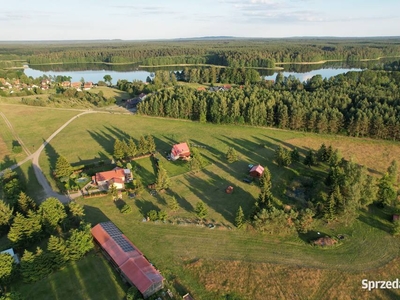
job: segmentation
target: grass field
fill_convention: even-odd
[[[221,295],[234,291],[247,299],[364,299],[366,294],[361,288],[361,278],[370,278],[370,280],[394,280],[399,273],[398,260],[400,241],[379,228],[365,222],[363,218],[350,227],[335,226],[317,229],[327,234],[344,234],[346,238],[341,245],[332,249],[321,249],[310,245],[298,236],[278,237],[259,234],[250,230],[236,230],[221,226],[211,229],[194,225],[184,225],[142,222],[142,210],[151,208],[152,204],[142,199],[123,199],[134,208],[134,213],[127,215],[120,214],[110,197],[79,200],[84,205],[87,217],[93,224],[110,220],[114,222],[169,280],[173,281],[182,292],[189,291],[198,299],[220,299]],[[382,291],[375,295],[393,295],[392,300],[400,295],[399,291],[388,292]]]
[[[260,189],[257,185],[241,182],[248,171],[248,164],[260,163],[268,167],[272,173],[273,194],[280,202],[301,205],[286,197],[287,185],[301,175],[325,176],[320,167],[309,168],[299,163],[293,164],[293,168],[280,168],[273,161],[275,148],[280,145],[290,148],[297,147],[303,156],[310,147],[316,149],[323,143],[339,148],[344,156],[368,167],[371,173],[379,176],[400,153],[399,143],[295,132],[244,126],[227,126],[139,116],[106,113],[85,115],[74,121],[56,137],[40,156],[40,164],[51,182],[50,170],[54,165],[58,155],[63,155],[75,165],[102,160],[111,160],[115,138],[128,140],[131,136],[137,141],[141,135],[153,134],[161,161],[170,174],[172,183],[169,191],[153,196],[146,191],[133,199],[129,199],[124,195],[123,201],[132,206],[133,214],[122,215],[110,197],[77,200],[85,206],[87,217],[92,224],[111,219],[132,240],[175,286],[183,294],[189,290],[197,299],[218,299],[229,291],[235,291],[246,299],[265,299],[261,291],[268,290],[268,298],[313,299],[330,298],[335,299],[366,298],[358,279],[365,275],[373,280],[393,280],[399,266],[392,267],[398,260],[400,249],[400,239],[390,236],[390,212],[371,207],[370,212],[363,212],[354,225],[348,227],[333,223],[327,225],[317,221],[314,230],[330,235],[344,234],[346,238],[340,245],[331,249],[322,249],[310,246],[307,237],[294,234],[283,237],[262,235],[249,229],[237,230],[232,225],[237,208],[240,204],[248,216]],[[177,165],[163,158],[174,143],[188,141],[200,146],[199,150],[211,164],[198,173],[188,172],[184,164]],[[169,223],[141,222],[149,210],[167,210],[167,199],[174,195],[180,206],[179,212],[169,212]],[[146,185],[155,181],[155,168],[149,157],[134,161],[134,167]],[[209,207],[208,221],[217,225],[214,230],[188,223],[195,220],[194,207],[200,199]],[[234,147],[240,153],[240,160],[232,164],[226,163],[225,154],[229,147]],[[396,299],[397,292],[377,293],[378,297]],[[235,188],[233,194],[226,194],[225,189],[229,184]],[[30,138],[37,140],[42,129],[38,128]],[[286,284],[292,284],[291,288],[285,289]],[[21,127],[15,126],[18,134]]]
[[[65,110],[46,108],[42,108],[20,105],[8,105],[0,103],[0,109],[6,116],[14,128],[14,129],[30,151],[33,152],[37,150],[43,142],[46,139],[60,126],[72,117],[80,112],[76,110]],[[0,131],[3,137],[3,131],[9,128],[5,128]],[[4,122],[1,119],[2,125]]]
[[[92,252],[77,262],[72,262],[62,269],[37,282],[30,284],[21,284],[13,287],[13,289],[18,291],[27,299],[39,299],[43,300],[64,299],[84,300],[101,299],[107,300],[112,299],[121,300],[125,299],[125,295],[127,286],[123,284],[120,278],[102,256],[102,254],[96,254]]]

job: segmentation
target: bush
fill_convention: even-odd
[[[126,204],[121,208],[120,212],[124,214],[128,214],[132,212],[132,209],[130,205]]]
[[[158,214],[156,210],[152,210],[150,211],[149,211],[147,215],[148,217],[151,221],[155,221],[158,220]]]
[[[12,148],[12,152],[16,154],[18,154],[22,152],[22,148],[19,144],[19,146],[13,146]]]

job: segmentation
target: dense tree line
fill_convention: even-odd
[[[25,59],[31,64],[39,64],[60,62],[71,63],[103,62],[108,63],[137,63],[151,65],[186,64],[210,64],[234,67],[273,67],[275,62],[292,62],[330,60],[338,60],[357,61],[363,59],[399,55],[400,49],[397,38],[387,39],[372,38],[366,39],[245,39],[213,40],[192,40],[153,42],[113,42],[71,43],[67,44],[57,43],[19,45],[7,44],[2,46],[0,53],[2,60],[12,60],[5,58],[10,57],[14,59]]]
[[[279,73],[274,84],[269,86],[264,82],[258,85],[247,86],[219,92],[200,91],[183,87],[176,87],[172,89],[164,89],[147,97],[143,102],[138,105],[138,113],[149,115],[204,121],[220,124],[246,124],[260,126],[271,126],[279,128],[323,133],[346,134],[353,136],[400,140],[400,94],[399,90],[400,80],[400,72],[371,71],[350,72],[327,79],[317,75],[303,83],[292,76],[285,77]]]

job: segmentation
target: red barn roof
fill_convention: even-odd
[[[188,143],[179,143],[181,144],[177,144],[173,145],[172,151],[171,151],[174,156],[189,156],[190,154],[190,150],[187,144]]]
[[[265,168],[260,165],[257,165],[253,166],[250,170],[250,175],[253,176],[259,177],[263,174],[264,170],[264,169]]]
[[[132,244],[126,236],[111,222],[102,222],[93,227],[91,231],[94,238],[98,243],[108,254],[131,283],[143,294],[147,294],[149,293],[148,289],[154,284],[162,283],[164,279],[158,271],[154,268],[137,248],[136,246]]]

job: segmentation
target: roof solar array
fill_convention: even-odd
[[[106,231],[121,248],[124,252],[128,252],[133,251],[135,250],[131,244],[122,236],[122,232],[111,222],[103,222],[105,223],[101,223],[102,228]]]

